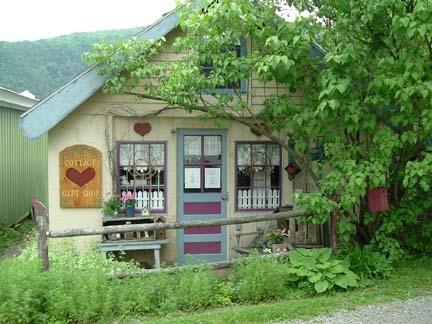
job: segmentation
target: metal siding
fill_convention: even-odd
[[[0,107],[0,226],[10,224],[23,215],[31,209],[31,199],[34,195],[47,204],[48,179],[47,158],[47,135],[42,136],[39,140],[27,140],[19,131],[19,123],[20,111],[4,107]]]

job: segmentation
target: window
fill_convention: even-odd
[[[280,204],[281,190],[281,149],[279,145],[268,142],[264,142],[244,143],[240,142],[236,144],[236,181],[237,203],[237,210],[255,210],[257,209],[270,210],[277,208]]]
[[[221,192],[222,188],[221,177],[222,169],[222,137],[219,135],[186,135],[184,138],[184,193],[216,192]]]
[[[224,85],[217,86],[218,91],[219,90],[234,90],[232,89],[244,91],[245,89],[245,81],[243,80],[235,80],[237,81],[230,82]],[[245,41],[242,39],[237,42],[233,49],[236,55],[236,57],[240,57],[245,55],[246,50],[245,46]],[[201,69],[202,69],[202,73],[206,76],[209,76],[212,72],[214,68],[213,63],[214,62],[208,62],[203,65]]]
[[[151,211],[157,211],[161,212],[166,211],[166,144],[161,142],[124,142],[118,144],[118,185],[120,196],[124,193],[131,192],[135,194],[136,202],[136,208],[139,209],[147,208]]]

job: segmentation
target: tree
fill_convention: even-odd
[[[261,0],[207,1],[207,6],[182,5],[181,25],[186,34],[176,40],[175,48],[186,55],[175,63],[160,64],[151,62],[151,57],[164,48],[164,40],[151,43],[140,42],[136,39],[116,45],[98,45],[90,60],[103,65],[102,73],[118,72],[106,83],[106,90],[116,93],[128,93],[141,97],[166,101],[170,107],[182,107],[188,111],[200,111],[206,117],[239,122],[260,132],[290,152],[315,184],[315,192],[305,197],[299,197],[299,202],[315,213],[313,220],[320,223],[327,221],[332,210],[339,210],[338,228],[341,240],[348,240],[356,232],[358,240],[364,243],[372,242],[386,252],[395,254],[399,252],[398,230],[409,223],[413,224],[416,215],[431,207],[432,204],[424,204],[409,215],[402,214],[397,224],[389,225],[387,214],[372,214],[367,212],[365,196],[368,188],[389,187],[391,206],[407,212],[407,207],[420,201],[430,201],[429,189],[432,182],[432,157],[428,148],[432,124],[432,11],[427,0],[327,0]],[[276,82],[281,92],[267,96],[261,110],[252,110],[243,94],[237,88],[230,92],[218,90],[225,85],[257,77],[264,84]],[[308,162],[309,148],[318,137],[324,143],[326,160],[318,166],[327,170],[322,177]],[[279,15],[288,4],[305,14],[290,22]],[[246,55],[238,56],[234,48],[239,39],[252,39]],[[319,50],[320,46],[325,49],[323,60],[311,54],[312,49]],[[202,67],[210,62],[213,68],[210,73],[203,73]],[[287,137],[296,142],[293,149],[287,142]],[[148,80],[143,85],[138,82],[143,79]],[[387,238],[383,231],[394,236]],[[301,98],[292,95],[300,92]],[[140,91],[134,91],[140,85]]]

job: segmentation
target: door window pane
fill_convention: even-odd
[[[216,163],[221,162],[222,143],[221,136],[204,136],[204,161],[208,163]]]
[[[199,163],[201,160],[201,136],[184,136],[184,162],[187,164],[195,163]]]

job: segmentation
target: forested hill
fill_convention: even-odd
[[[142,27],[129,29],[81,33],[76,33],[68,35],[34,41],[28,41],[10,42],[0,41],[0,86],[19,92],[26,89],[35,95],[38,99],[42,99],[46,97],[73,77],[85,69],[86,65],[81,58],[82,54],[91,50],[91,44],[103,41],[111,42],[132,36],[142,29]]]

